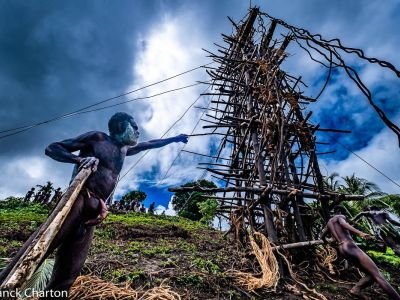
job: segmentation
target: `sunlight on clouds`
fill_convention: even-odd
[[[208,62],[201,48],[208,43],[199,29],[187,26],[192,18],[191,13],[178,16],[165,15],[161,22],[154,25],[138,43],[138,58],[134,66],[135,81],[131,89],[164,79],[176,74],[196,67]],[[137,183],[144,177],[154,179],[152,184],[164,186],[175,185],[188,181],[196,179],[202,172],[196,168],[197,164],[196,157],[182,153],[170,170],[167,177],[161,181],[184,143],[173,143],[161,149],[151,150],[132,172],[128,175],[129,179],[121,185],[125,189],[137,187]],[[196,87],[178,91],[143,101],[140,106],[135,104],[131,106],[139,123],[142,134],[141,141],[158,138],[178,120],[206,87],[202,85]],[[145,96],[192,84],[199,80],[207,80],[204,68],[166,82],[154,86],[143,91],[140,95]],[[166,137],[170,137],[183,133],[190,134],[203,111],[192,108],[187,113],[185,117],[176,124]],[[210,137],[191,137],[184,149],[208,154]],[[195,105],[202,106],[207,106],[207,97],[201,97]],[[196,132],[202,132],[201,123],[196,127]],[[126,167],[131,165],[127,160]],[[121,188],[117,191],[121,194]]]
[[[165,16],[161,24],[158,24],[150,31],[148,39],[144,40],[145,45],[134,68],[136,80],[135,85],[140,86],[147,83],[161,80],[204,63],[205,59],[204,54],[200,49],[204,43],[201,39],[201,35],[188,29],[184,24],[187,17],[175,18]],[[152,136],[159,136],[161,132],[167,130],[173,123],[199,94],[201,89],[197,88],[189,88],[189,89],[171,93],[148,101],[148,109],[152,111],[152,117],[146,122],[140,125]],[[194,73],[196,74],[191,73],[178,78],[152,87],[146,91],[146,95],[150,95],[194,83],[202,77],[200,72],[204,73],[204,71]],[[187,122],[188,117],[183,122]],[[193,119],[188,122],[192,123]]]
[[[20,176],[27,177],[30,179],[39,179],[44,176],[45,167],[45,163],[41,158],[37,157],[25,158],[21,159],[16,162],[14,162],[12,166],[9,166],[10,169],[14,169],[13,171],[18,173],[22,175]]]
[[[176,216],[177,214],[177,212],[173,209],[172,200],[173,199],[171,199],[168,204],[168,205],[167,209],[165,206],[159,205],[155,208],[155,214],[159,215],[165,212],[165,215],[172,216]]]

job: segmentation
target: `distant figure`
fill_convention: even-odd
[[[362,299],[367,299],[361,292],[361,290],[371,285],[375,282],[388,294],[390,299],[400,300],[400,296],[396,291],[384,278],[375,264],[367,254],[366,254],[357,246],[352,238],[350,233],[353,233],[363,238],[369,239],[373,237],[358,230],[347,223],[345,215],[340,214],[339,208],[335,210],[336,215],[329,220],[320,237],[326,242],[326,236],[329,232],[333,238],[337,241],[340,254],[346,259],[361,268],[367,275],[360,280],[350,291],[350,293]]]
[[[145,213],[146,213],[146,209],[144,205],[143,204],[140,208],[140,212]]]
[[[172,143],[179,142],[187,143],[189,137],[184,134],[164,139],[159,139],[138,143],[139,134],[138,127],[132,116],[125,113],[115,113],[108,122],[109,135],[103,132],[95,131],[88,132],[77,137],[54,143],[46,147],[46,155],[60,162],[75,164],[75,168],[72,177],[76,175],[81,168],[90,168],[94,171],[86,181],[67,218],[54,239],[47,252],[46,257],[58,247],[55,259],[55,264],[51,278],[46,290],[61,291],[68,291],[79,274],[87,256],[94,232],[94,225],[101,223],[108,213],[105,203],[112,193],[116,185],[126,156],[132,156],[144,151],[165,146]],[[9,271],[19,259],[31,242],[32,236],[24,245],[13,260],[0,275],[0,283],[4,280]],[[79,150],[79,156],[73,153]]]
[[[24,202],[31,202],[31,199],[34,194],[35,189],[33,186],[26,194],[24,198]]]
[[[49,204],[53,204],[53,205],[58,202],[61,198],[62,194],[61,188],[60,187],[56,189],[52,198],[51,199]]]
[[[148,212],[150,214],[154,215],[155,211],[155,202],[152,202],[149,207]]]
[[[124,211],[125,205],[125,200],[121,199],[118,203],[118,209],[122,211],[123,209]]]
[[[135,206],[137,201],[135,199],[133,202],[132,200],[129,204],[129,211],[135,211]]]
[[[41,189],[37,191],[34,197],[32,202],[35,203],[40,203],[40,202],[42,198],[42,189]]]
[[[134,206],[134,211],[136,212],[140,212],[140,203],[138,202],[136,202]]]
[[[396,255],[400,256],[400,221],[398,217],[390,213],[375,206],[371,206],[366,208],[366,209],[353,218],[354,223],[362,217],[365,217],[372,222],[369,223],[372,225],[374,232],[376,236],[379,240],[383,241],[384,244],[392,249]]]

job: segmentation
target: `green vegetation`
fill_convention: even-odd
[[[198,203],[199,210],[202,215],[202,217],[199,221],[205,224],[210,225],[212,225],[211,224],[213,220],[216,215],[219,205],[216,199],[207,199],[206,201]]]
[[[38,204],[34,204],[30,207],[23,207],[12,209],[1,209],[0,222],[5,222],[9,223],[18,222],[18,223],[25,222],[37,222],[41,223],[45,220],[49,212]]]
[[[400,195],[386,195],[384,196],[379,198],[378,200],[380,200],[379,203],[375,204],[376,206],[381,207],[390,207],[393,211],[393,212],[399,216],[400,214]]]
[[[177,211],[179,216],[187,218],[196,221],[203,219],[204,223],[209,223],[214,217],[216,210],[216,208],[212,208],[215,203],[209,201],[206,205],[203,206],[204,215],[201,211],[202,208],[198,205],[208,200],[207,197],[213,195],[212,193],[196,192],[187,192],[176,192],[172,198],[172,202],[173,208]],[[218,187],[212,182],[204,179],[193,182],[189,182],[181,186],[190,187],[197,186],[203,188],[214,188]],[[213,211],[214,215],[210,215]]]
[[[105,274],[105,279],[116,283],[123,282],[132,282],[139,279],[144,279],[145,277],[145,273],[143,270],[139,269],[132,271],[132,272],[126,269],[120,268],[119,269],[111,270]]]
[[[379,195],[382,195],[382,192],[381,192],[379,187],[374,183],[362,178],[356,177],[354,173],[350,176],[346,176],[341,178],[344,180],[344,185],[339,186],[339,191],[340,191],[347,194],[354,194],[363,195],[367,197],[371,197]]]
[[[16,252],[22,245],[22,244],[29,236],[46,218],[48,214],[48,209],[40,204],[32,204],[23,202],[21,198],[10,197],[0,202],[0,257],[9,257],[11,254]]]
[[[171,216],[159,216],[140,213],[131,212],[127,214],[110,214],[105,221],[105,224],[119,223],[131,226],[137,226],[142,225],[152,227],[168,227],[175,226],[185,230],[193,230],[205,228],[203,224],[189,220],[184,218]]]
[[[130,241],[128,251],[131,252],[136,253],[140,253],[146,256],[165,255],[171,252],[175,247],[166,240],[159,240],[156,245],[152,245],[148,243],[141,241]]]
[[[385,249],[387,249],[385,253],[380,252],[372,250],[367,251],[368,254],[377,261],[381,263],[385,263],[397,268],[400,267],[400,257],[396,256],[393,251],[393,250],[388,247]]]
[[[204,259],[200,257],[196,258],[195,258],[193,262],[195,266],[196,266],[201,270],[204,272],[210,273],[216,275],[221,273],[220,267],[209,259]]]
[[[7,253],[7,248],[4,246],[0,245],[0,256],[5,256]]]
[[[196,286],[201,283],[204,279],[204,277],[198,274],[183,274],[183,275],[178,277],[177,280],[177,282],[183,285],[191,285]]]
[[[87,261],[83,270],[83,274],[93,274],[107,281],[123,285],[128,284],[136,289],[146,289],[165,283],[182,295],[190,295],[198,299],[242,299],[244,295],[232,279],[225,272],[232,269],[256,272],[253,268],[251,257],[246,253],[239,252],[235,244],[225,239],[222,233],[209,228],[206,224],[180,217],[159,216],[132,212],[125,214],[110,214],[102,225],[97,226],[94,238]],[[6,203],[0,202],[0,257],[5,258],[15,254],[22,244],[47,216],[48,210],[39,204],[25,204],[16,198]],[[396,257],[389,248],[385,254],[375,251],[368,252],[378,263],[379,267],[389,265],[396,270],[400,267],[400,258]],[[320,286],[324,290],[336,295],[343,291],[343,287],[325,282],[316,282],[316,286]],[[396,277],[390,268],[383,267],[385,276],[394,280]],[[280,299],[285,298],[286,294],[281,294],[270,299]],[[273,294],[260,294],[263,300]],[[6,260],[0,258],[0,270]],[[210,200],[207,205],[213,206]]]

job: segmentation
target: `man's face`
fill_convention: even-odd
[[[135,144],[137,144],[137,140],[138,140],[140,134],[137,123],[133,120],[133,117],[130,122],[131,127],[133,130],[134,137],[135,141]]]
[[[140,134],[136,123],[133,119],[133,118],[128,121],[125,121],[129,124],[127,124],[124,132],[117,137],[120,142],[125,145],[133,146],[136,145]]]

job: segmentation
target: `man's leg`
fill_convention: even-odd
[[[70,235],[67,240],[63,241],[62,245],[58,248],[56,256],[55,263],[51,279],[46,288],[46,291],[68,291],[77,277],[78,277],[86,259],[93,236],[94,226],[90,227],[86,227],[84,232],[78,233],[81,236]],[[51,297],[43,298],[44,299],[52,299]]]
[[[351,254],[353,257],[356,256],[360,265],[363,269],[366,272],[372,277],[375,282],[377,282],[380,287],[388,294],[390,299],[393,299],[400,300],[400,296],[396,291],[386,280],[379,271],[378,267],[376,265],[369,256],[365,254],[362,250],[357,247],[351,249],[352,253]]]
[[[396,255],[400,256],[400,245],[398,245],[393,237],[389,236],[384,236],[384,239],[388,247],[389,247],[393,250]]]
[[[374,282],[373,278],[371,276],[367,275],[359,280],[359,281],[349,292],[353,295],[361,299],[367,299],[361,292],[361,290],[373,284]]]
[[[55,239],[56,243],[61,244],[58,248],[56,255],[55,263],[51,279],[46,288],[46,291],[52,290],[55,291],[68,291],[80,273],[86,259],[93,238],[94,226],[86,226],[85,223],[90,220],[98,216],[101,207],[100,200],[90,196],[83,191],[77,200],[77,205],[71,212],[71,217],[64,224],[69,230],[67,235],[59,236]],[[51,299],[51,297],[47,297],[46,299]],[[67,233],[66,229],[63,233]],[[54,245],[56,248],[58,245]]]

